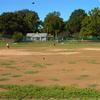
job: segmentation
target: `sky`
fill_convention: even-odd
[[[26,9],[32,10],[38,13],[39,16],[41,20],[45,20],[44,19],[49,12],[58,11],[61,13],[61,17],[66,21],[70,18],[69,17],[74,10],[78,9],[82,9],[86,11],[87,12],[96,7],[99,7],[100,5],[100,0],[5,0],[0,0],[0,14],[4,12],[10,12],[19,10]],[[36,3],[34,4],[32,4],[33,1]]]

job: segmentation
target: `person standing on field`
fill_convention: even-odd
[[[9,50],[10,47],[9,44],[7,42],[6,46]]]

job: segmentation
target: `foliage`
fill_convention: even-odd
[[[91,23],[91,19],[88,15],[82,22],[82,27],[80,31],[80,35],[83,39],[83,37],[88,37],[92,35],[92,30]]]
[[[27,10],[23,10],[15,12],[15,13],[17,17],[17,21],[19,25],[18,27],[19,31],[25,34],[25,33],[30,32],[37,32],[38,30],[39,18],[37,13],[33,11],[30,11],[26,9]]]
[[[16,32],[14,33],[12,38],[13,38],[15,42],[20,42],[23,38],[23,34],[20,32]]]
[[[79,34],[81,27],[82,20],[87,16],[87,15],[84,10],[80,9],[76,9],[78,10],[74,10],[71,15],[67,23],[66,24],[66,31],[70,32],[69,33],[69,36],[72,37],[78,36],[77,35],[78,32]]]
[[[87,39],[89,37],[100,39],[100,10],[99,8],[95,8],[93,9],[87,13],[82,9],[78,9],[74,10],[67,21],[63,21],[63,18],[60,17],[60,13],[55,11],[53,12],[48,13],[44,19],[44,21],[41,21],[39,18],[38,14],[34,11],[33,11],[26,9],[13,12],[9,12],[3,13],[0,15],[0,37],[3,38],[1,37],[11,38],[15,32],[21,32],[24,36],[28,33],[37,32],[44,32],[48,33],[48,36],[51,37],[53,36],[55,40],[60,38],[60,40],[61,40],[69,38],[74,38],[76,39],[83,38]]]
[[[55,12],[50,13],[45,17],[44,22],[44,29],[47,33],[52,34],[53,34],[55,39],[56,38],[58,37],[58,32],[59,34],[62,30],[63,32],[64,27],[64,23],[62,18],[60,18],[60,14],[61,13],[57,12],[53,11]]]
[[[22,10],[14,12],[10,12],[4,13],[0,15],[0,31],[3,33],[9,35],[7,34],[12,35],[13,35],[15,31],[16,32],[17,31],[22,33],[25,34],[28,32],[34,32],[38,31],[39,22],[39,18],[37,13],[36,12],[25,9],[26,10]]]
[[[82,23],[82,28],[80,32],[80,33],[83,37],[86,36],[91,36],[96,37],[100,36],[100,9],[98,8],[94,8],[94,9],[90,11],[88,17],[85,18]]]

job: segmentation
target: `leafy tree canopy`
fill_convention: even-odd
[[[9,12],[1,14],[0,19],[0,28],[1,32],[8,35],[8,34],[11,35],[15,32],[17,31],[18,32],[22,32],[20,33],[26,34],[28,32],[37,32],[38,31],[38,27],[40,22],[38,15],[36,12],[25,9],[26,10],[22,10],[14,12]]]
[[[69,31],[71,37],[72,36],[74,35],[75,37],[75,33],[79,33],[81,28],[81,25],[82,21],[87,15],[84,10],[80,9],[76,9],[78,10],[74,10],[71,15],[66,25],[66,30]]]
[[[63,31],[64,25],[63,19],[60,17],[60,13],[58,12],[54,12],[56,11],[50,13],[45,17],[44,22],[44,29],[47,33],[55,35],[54,36],[54,39],[58,34],[59,32]]]

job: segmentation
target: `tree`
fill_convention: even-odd
[[[60,16],[60,13],[58,12],[53,11],[55,12],[50,13],[45,17],[44,22],[44,30],[48,33],[53,35],[54,37],[55,40],[58,36],[58,32],[59,34],[62,30],[63,32],[64,24],[63,20]]]
[[[23,34],[20,32],[16,32],[12,35],[14,36],[12,37],[15,42],[20,42],[23,38]]]
[[[90,17],[91,16],[87,16],[82,22],[82,27],[80,31],[80,37],[85,38],[83,37],[88,37],[92,35],[92,31],[91,22],[92,21]]]
[[[93,8],[95,9],[91,10],[90,14],[91,20],[92,34],[92,36],[97,36],[95,37],[100,36],[100,9],[98,8]]]
[[[14,33],[15,32],[17,31],[22,33],[22,34],[26,35],[26,33],[35,32],[37,32],[38,31],[39,23],[40,25],[39,21],[40,21],[37,13],[36,12],[25,9],[26,10],[22,10],[14,12],[9,12],[1,14],[0,19],[0,31],[6,35],[7,37],[7,35],[11,37]]]
[[[66,24],[66,31],[68,31],[70,35],[68,36],[74,37],[78,35],[80,31],[81,27],[82,20],[87,16],[87,15],[84,10],[80,9],[76,9],[78,10],[74,10],[71,15],[69,19]]]
[[[90,11],[88,17],[85,18],[82,23],[82,28],[80,32],[80,35],[84,37],[91,36],[96,37],[100,36],[100,9],[98,8],[94,8],[94,9]]]
[[[1,15],[0,22],[1,26],[0,24],[1,28],[2,29],[0,29],[2,33],[6,34],[7,37],[8,35],[11,36],[12,34],[16,29],[16,25],[17,25],[16,21],[16,17],[14,13],[10,12],[6,12],[8,13],[4,13]]]
[[[39,22],[39,18],[37,13],[36,12],[25,9],[26,10],[22,10],[15,12],[17,17],[17,21],[19,25],[18,27],[18,31],[19,31],[25,34],[28,32],[37,32],[38,30]]]

